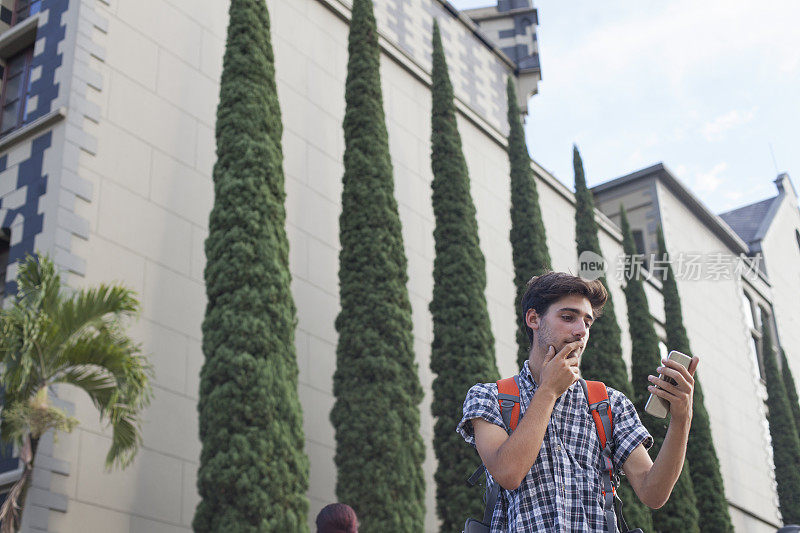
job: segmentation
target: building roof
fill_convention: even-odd
[[[765,236],[770,227],[775,216],[779,209],[784,198],[791,198],[794,206],[797,202],[797,193],[787,173],[780,173],[774,182],[778,190],[777,196],[754,203],[720,214],[720,216],[743,240],[747,242],[752,252],[760,251],[760,242]]]
[[[771,198],[748,205],[723,213],[719,215],[743,240],[749,244],[763,238],[763,231],[761,231],[767,218],[771,219],[771,215],[774,210],[772,205],[777,203],[779,196]],[[767,227],[770,221],[767,221]]]
[[[672,173],[663,163],[658,163],[649,167],[621,177],[602,183],[590,188],[594,195],[637,180],[656,177],[694,212],[698,218],[702,222],[716,235],[734,251],[738,253],[747,253],[749,249],[746,242],[735,232],[718,216],[714,214],[685,186]]]

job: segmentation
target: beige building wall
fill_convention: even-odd
[[[69,466],[52,477],[51,491],[67,496],[67,512],[51,511],[49,530],[69,533],[78,531],[139,532],[188,532],[198,498],[195,486],[199,447],[196,405],[202,356],[200,326],[206,308],[203,282],[207,217],[213,203],[214,123],[227,21],[227,3],[214,0],[152,0],[146,9],[132,0],[80,0],[78,9],[96,12],[98,25],[85,29],[84,36],[96,49],[85,66],[99,73],[84,98],[98,109],[97,119],[79,124],[97,143],[96,150],[79,150],[79,176],[92,184],[92,193],[76,200],[75,212],[88,221],[88,239],[70,236],[71,252],[85,261],[85,274],[69,276],[74,286],[120,281],[140,293],[143,309],[131,332],[155,365],[154,401],[144,416],[144,446],[130,469],[104,472],[103,460],[110,444],[108,430],[98,424],[96,411],[86,396],[68,388],[57,389],[60,398],[72,404],[82,426],[56,442],[54,456]],[[503,376],[516,373],[514,291],[510,241],[508,162],[505,141],[505,77],[512,66],[503,58],[476,40],[470,25],[446,12],[438,0],[376,2],[383,53],[380,64],[396,191],[408,260],[409,286],[419,376],[427,395],[420,406],[426,457],[426,531],[437,531],[429,367],[432,326],[428,310],[432,292],[433,214],[430,202],[430,32],[420,30],[435,15],[446,37],[459,44],[446,48],[457,97],[461,132],[487,268],[487,296],[498,365]],[[277,83],[284,125],[284,158],[292,288],[299,315],[296,339],[307,453],[310,459],[309,522],[323,505],[335,500],[334,436],[330,418],[336,335],[333,324],[338,312],[338,219],[340,210],[349,3],[338,0],[267,0],[272,21]],[[758,405],[745,404],[744,410],[727,410],[727,382],[741,389],[754,389],[751,369],[743,362],[724,365],[724,353],[735,353],[736,335],[726,330],[724,317],[708,315],[706,303],[683,287],[684,309],[704,304],[689,328],[695,351],[704,357],[703,373],[721,372],[725,380],[708,380],[707,393],[713,403],[715,440],[729,447],[719,449],[732,502],[760,513],[763,508],[774,513]],[[554,269],[578,272],[574,235],[574,199],[570,190],[533,162]],[[712,240],[696,228],[679,226],[688,221],[679,202],[667,203],[667,219],[675,221],[667,237],[674,246],[701,246]],[[622,333],[623,355],[630,362],[630,341],[624,295],[618,277],[609,272],[610,287]],[[599,215],[601,247],[607,259],[621,254],[619,229]],[[646,286],[653,315],[663,321],[663,310],[657,284]],[[710,287],[697,291],[722,306],[740,306]],[[744,415],[752,435],[742,440],[735,431]],[[404,29],[397,24],[398,15],[411,21]],[[698,231],[697,242],[680,241]]]
[[[154,0],[146,5],[131,0],[85,1],[75,3],[77,10],[93,10],[104,24],[87,35],[99,52],[88,57],[88,68],[100,74],[85,98],[100,108],[97,122],[84,122],[84,130],[98,140],[96,152],[80,151],[77,173],[93,185],[91,199],[76,204],[76,212],[90,222],[88,240],[72,239],[72,250],[86,261],[85,276],[70,276],[72,285],[90,285],[110,281],[122,282],[139,293],[143,312],[131,330],[155,366],[154,397],[143,423],[144,446],[132,466],[123,471],[104,472],[103,463],[110,444],[109,431],[98,424],[98,414],[85,395],[69,388],[59,388],[61,398],[74,403],[75,415],[82,422],[78,429],[57,439],[55,456],[69,462],[69,475],[53,476],[50,490],[68,496],[67,513],[50,512],[49,531],[70,532],[88,531],[152,533],[189,531],[197,498],[195,480],[200,448],[196,407],[199,369],[202,361],[200,328],[205,306],[203,279],[204,242],[213,195],[211,171],[215,159],[214,122],[227,20],[226,2],[182,0]]]
[[[765,421],[764,390],[750,350],[750,335],[744,326],[746,322],[741,298],[743,281],[735,279],[699,280],[677,279],[682,302],[683,318],[694,354],[702,358],[698,370],[705,397],[705,403],[710,416],[713,438],[720,461],[727,498],[731,506],[731,514],[736,531],[770,532],[776,529],[750,515],[755,515],[774,524],[779,523],[768,431]],[[673,261],[680,252],[736,254],[713,233],[659,180],[657,184],[657,193],[667,247]]]
[[[800,214],[795,190],[787,177],[784,184],[780,204],[761,244],[762,251],[770,281],[775,286],[782,289],[773,291],[772,296],[774,315],[780,343],[785,352],[796,383],[800,386],[800,317],[798,317],[798,298],[800,298],[800,236]]]

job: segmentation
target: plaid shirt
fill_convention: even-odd
[[[538,457],[518,488],[513,491],[502,489],[493,513],[491,532],[576,532],[591,531],[604,532],[606,526],[602,508],[600,478],[603,469],[599,440],[595,424],[588,412],[588,404],[581,386],[576,381],[555,403]],[[615,471],[619,471],[632,451],[642,442],[648,449],[654,441],[640,421],[632,403],[619,391],[608,388],[612,408],[613,424],[612,451]],[[497,396],[497,383],[475,384],[468,392],[463,407],[463,417],[456,429],[468,443],[474,445],[474,432],[471,419],[480,418],[504,428]],[[525,361],[520,375],[520,403],[522,416],[538,388]]]

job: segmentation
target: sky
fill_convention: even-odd
[[[796,0],[770,0],[762,3],[749,0],[605,0],[533,0],[539,17],[538,37],[542,76],[538,93],[529,101],[526,134],[531,156],[566,185],[573,188],[572,143],[580,148],[589,187],[662,161],[712,212],[721,213],[778,194],[773,181],[779,172],[788,172],[796,189],[800,194],[800,30],[800,3]],[[490,0],[449,0],[459,10],[496,4]]]

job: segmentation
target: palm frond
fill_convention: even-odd
[[[29,257],[20,266],[17,277],[18,291],[13,305],[0,311],[0,362],[3,366],[1,378],[7,406],[16,405],[25,406],[35,394],[53,383],[69,384],[86,391],[99,412],[101,420],[108,422],[113,431],[112,445],[107,458],[107,466],[126,466],[131,462],[141,444],[141,433],[138,415],[150,403],[152,368],[138,346],[123,331],[123,320],[138,314],[139,304],[133,292],[123,287],[103,284],[96,287],[69,292],[62,289],[60,276],[52,260],[45,256]],[[58,430],[70,429],[71,419],[53,411],[42,411],[37,422],[33,413],[21,407],[15,410],[0,411],[0,430],[3,436],[19,440],[35,431],[36,424],[45,423]]]
[[[20,264],[17,275],[17,281],[18,289],[15,299],[20,305],[35,306],[42,308],[53,307],[58,301],[61,289],[61,279],[53,261],[46,255],[31,256],[27,253],[25,261]]]
[[[78,291],[68,298],[62,300],[54,317],[49,345],[56,347],[69,342],[71,337],[79,335],[88,330],[93,331],[100,331],[118,325],[120,317],[134,316],[139,310],[139,304],[132,291],[123,287],[103,284],[97,287],[85,289]]]
[[[139,419],[132,414],[128,408],[118,411],[116,419],[112,423],[112,443],[106,457],[105,464],[106,469],[109,470],[115,466],[120,468],[124,468],[132,462],[141,445],[142,440]]]
[[[54,359],[53,376],[72,366],[91,365],[97,365],[105,368],[115,375],[123,375],[127,364],[125,360],[139,352],[139,346],[135,344],[127,337],[120,334],[112,328],[99,331],[86,330],[71,337],[67,343],[59,347],[58,352]]]
[[[116,395],[117,380],[107,369],[96,365],[78,365],[67,369],[52,378],[52,383],[65,383],[78,387],[87,393],[95,406],[101,412],[101,417],[109,410]]]

